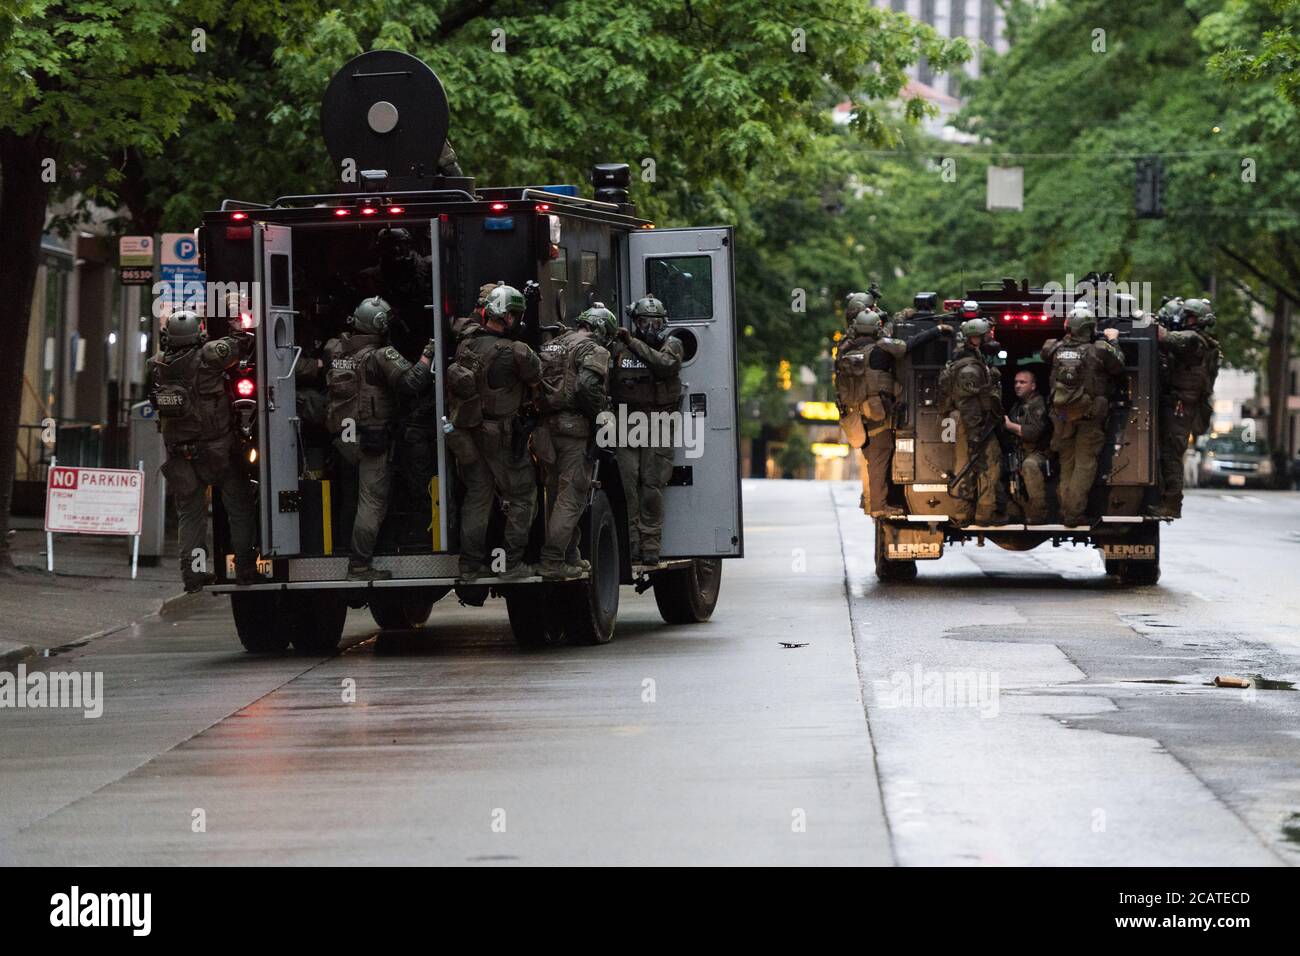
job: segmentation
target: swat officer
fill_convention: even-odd
[[[236,448],[224,375],[251,347],[252,335],[241,332],[208,342],[206,323],[196,312],[187,310],[173,313],[161,328],[162,351],[151,358],[151,400],[156,410],[168,458],[161,470],[174,492],[178,515],[181,575],[186,592],[195,592],[213,581],[206,545],[207,486],[219,487],[229,521],[237,583],[252,584],[256,577],[256,553],[254,549],[254,487],[234,461]]]
[[[512,338],[526,307],[524,296],[517,289],[503,284],[491,287],[478,311],[479,324],[466,327],[446,376],[451,420],[454,430],[447,436],[465,492],[461,507],[460,579],[471,582],[486,572],[488,526],[494,494],[501,502],[506,519],[504,536],[505,566],[499,577],[503,582],[531,576],[535,570],[523,560],[536,510],[536,474],[525,441],[516,441],[517,415],[527,394],[541,382],[541,366],[536,353],[526,344]]]
[[[534,449],[547,471],[547,527],[540,572],[546,580],[564,580],[577,577],[589,570],[589,563],[581,559],[578,550],[578,524],[586,508],[591,482],[591,456],[593,427],[597,416],[607,408],[606,386],[611,358],[606,347],[613,338],[618,324],[613,314],[600,303],[595,303],[577,317],[576,327],[546,341],[539,353],[542,369],[542,384],[538,403],[541,419],[534,436]]]
[[[1032,371],[1023,368],[1014,375],[1013,386],[1017,401],[1003,421],[1003,427],[1011,442],[1011,453],[1017,466],[1015,472],[1019,476],[1017,494],[1010,496],[1013,506],[1023,510],[1025,520],[1031,524],[1046,524],[1050,519],[1051,505],[1047,480],[1049,465],[1048,455],[1051,427],[1046,402],[1039,392],[1036,377]]]
[[[1192,298],[1182,302],[1180,329],[1172,330],[1160,325],[1157,335],[1162,359],[1160,401],[1160,462],[1163,492],[1162,501],[1148,511],[1154,517],[1171,519],[1180,517],[1184,482],[1183,459],[1190,440],[1207,431],[1212,418],[1211,398],[1220,364],[1219,342],[1210,333],[1214,318],[1208,300]]]
[[[953,520],[960,525],[973,522],[984,525],[1005,524],[1006,516],[1000,512],[1001,454],[995,431],[1003,420],[1000,375],[992,360],[997,345],[992,338],[992,325],[985,318],[968,318],[960,326],[960,343],[939,376],[940,414],[955,413],[954,477],[949,483],[955,502]],[[967,300],[961,308],[966,315],[978,313],[978,304]]]
[[[662,301],[647,295],[628,308],[636,334],[621,326],[617,330],[617,341],[613,344],[609,391],[612,402],[626,409],[626,421],[633,415],[646,417],[645,445],[620,445],[615,451],[628,510],[629,546],[633,564],[658,565],[663,519],[663,490],[671,477],[674,454],[671,437],[658,426],[664,415],[679,408],[681,393],[680,370],[685,351],[680,340],[666,333],[667,313]]]
[[[1067,333],[1063,339],[1050,339],[1041,347],[1041,355],[1050,367],[1051,411],[1053,430],[1051,448],[1059,455],[1059,492],[1063,523],[1070,526],[1085,525],[1088,498],[1096,476],[1100,453],[1105,441],[1105,424],[1111,395],[1124,377],[1123,355],[1114,344],[1119,334],[1117,329],[1106,329],[1103,339],[1094,341],[1096,318],[1086,302],[1076,302],[1066,323]]]
[[[885,327],[881,313],[868,309],[858,311],[850,329],[850,336],[837,350],[834,378],[841,428],[851,446],[860,449],[863,459],[861,509],[874,518],[901,515],[903,510],[887,502],[890,467],[894,446],[894,409],[902,389],[895,377],[896,361],[915,349],[953,330],[947,324],[940,324],[920,332],[906,340],[892,338]]]
[[[390,305],[378,296],[364,299],[347,319],[350,330],[325,344],[328,396],[327,426],[344,461],[358,468],[358,498],[351,541],[348,579],[370,581],[391,578],[391,572],[372,567],[373,552],[387,509],[392,483],[390,432],[398,413],[398,396],[417,396],[432,387],[431,362],[436,349],[432,338],[426,343],[420,361],[412,366],[387,340],[390,321]]]

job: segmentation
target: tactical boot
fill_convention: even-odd
[[[462,581],[471,582],[488,574],[487,569],[480,564],[462,564],[459,568],[458,575],[458,579]]]
[[[250,558],[245,560],[237,560],[235,564],[236,583],[241,586],[246,586],[258,583],[260,576],[258,572],[257,562],[255,558]]]
[[[545,581],[560,581],[573,580],[581,577],[584,573],[580,567],[571,564],[557,565],[550,565],[543,563],[540,572]]]
[[[1181,505],[1168,502],[1163,502],[1152,506],[1148,509],[1147,514],[1152,517],[1164,520],[1171,520],[1181,518]]]
[[[536,575],[538,570],[532,565],[521,561],[501,574],[497,579],[502,583],[521,580]]]
[[[660,562],[660,555],[655,551],[654,553],[644,553],[641,557],[641,564],[645,566],[653,567],[658,565]]]
[[[392,572],[387,570],[374,568],[370,563],[362,564],[354,564],[350,562],[348,567],[347,580],[365,581],[388,580],[392,579]]]
[[[201,591],[205,587],[214,583],[216,577],[210,573],[204,574],[187,573],[183,575],[183,584],[185,593],[195,593]]]

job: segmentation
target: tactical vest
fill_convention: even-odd
[[[1051,423],[1045,408],[1041,408],[1044,428],[1037,440],[1030,440],[1021,435],[1018,440],[1023,451],[1028,452],[1045,451],[1050,445]],[[1018,402],[1012,409],[1008,417],[1016,424],[1023,425],[1030,416],[1030,405],[1044,406],[1045,402],[1042,396],[1037,394],[1027,402]]]
[[[1198,330],[1192,330],[1201,341],[1201,353],[1191,362],[1182,361],[1176,354],[1170,355],[1169,362],[1170,387],[1173,393],[1182,400],[1195,403],[1208,398],[1212,393],[1218,370],[1220,352],[1217,341]]]
[[[940,372],[938,383],[941,413],[946,414],[957,409],[957,397],[954,393],[954,385],[960,371],[968,366],[978,370],[981,382],[979,393],[980,403],[985,412],[997,413],[1001,406],[1000,382],[981,354],[965,352],[947,363]]]
[[[849,347],[837,353],[835,368],[835,387],[840,404],[852,408],[859,407],[871,398],[882,396],[897,397],[899,386],[892,371],[887,369],[875,369],[870,366],[870,357],[879,344],[873,339],[856,339],[848,343]]]
[[[388,424],[395,416],[397,411],[395,398],[382,380],[378,369],[374,367],[374,353],[385,346],[374,336],[355,336],[346,334],[337,340],[337,347],[329,352],[330,363],[326,375],[329,402],[326,427],[333,433],[343,432],[345,419],[352,418],[357,428]]]
[[[675,407],[679,403],[681,390],[679,375],[675,373],[667,378],[656,378],[653,372],[630,347],[623,347],[615,353],[609,384],[610,395],[613,401],[631,406]]]
[[[523,403],[523,388],[516,376],[508,386],[494,388],[490,382],[490,370],[503,353],[513,353],[513,343],[499,336],[477,333],[463,339],[447,372],[447,379],[451,410],[451,423],[458,428],[474,428],[485,419],[503,419],[512,417]]]
[[[1108,398],[1109,382],[1095,343],[1067,337],[1060,342],[1051,356],[1051,371],[1050,380],[1051,402],[1054,408],[1062,409],[1079,408],[1094,404],[1098,398]]]
[[[569,330],[545,343],[538,353],[541,366],[541,385],[539,401],[539,408],[542,413],[549,414],[576,409],[578,366],[576,355],[577,349],[588,340],[575,330]]]
[[[231,433],[231,421],[229,402],[225,392],[223,370],[206,369],[202,364],[202,345],[176,353],[167,353],[153,356],[153,387],[151,399],[157,411],[166,447],[198,441],[218,439]]]

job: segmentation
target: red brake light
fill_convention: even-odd
[[[393,215],[397,215],[404,212],[404,207],[400,206],[389,206],[388,212]]]
[[[507,204],[502,202],[493,202],[490,207],[492,211],[497,212],[503,211],[507,209]]]
[[[240,221],[247,219],[248,217],[247,213],[243,212],[234,212],[231,217],[233,220]]]
[[[1002,316],[1002,320],[1005,322],[1011,322],[1014,318],[1011,313],[1004,313]]]
[[[336,208],[334,211],[334,215],[337,217],[345,217],[351,214],[349,209],[343,208]]]
[[[255,390],[255,384],[252,378],[241,378],[236,383],[236,392],[242,397],[246,398],[252,396]]]
[[[1028,322],[1031,320],[1031,316],[1024,312],[1021,316],[1021,322]]]
[[[376,209],[372,207],[363,207],[361,210],[361,214],[366,216],[375,215],[376,213]]]
[[[536,208],[539,213],[543,213],[548,212],[550,208],[550,204],[546,203],[540,203]]]

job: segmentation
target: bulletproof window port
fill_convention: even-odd
[[[671,331],[672,337],[680,341],[683,347],[683,356],[682,360],[683,364],[687,364],[694,358],[698,351],[698,338],[691,330],[684,328],[678,328]]]
[[[649,257],[646,261],[646,287],[648,294],[656,296],[664,303],[669,317],[669,322],[709,320],[713,319],[713,294],[712,259],[708,256]]]
[[[585,289],[594,286],[597,280],[598,257],[595,252],[581,251],[581,269],[580,280]]]
[[[289,308],[291,304],[290,293],[290,283],[289,256],[284,254],[271,254],[271,303],[273,307]]]

